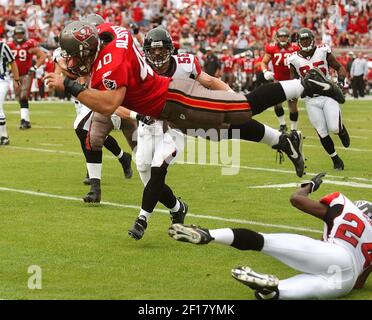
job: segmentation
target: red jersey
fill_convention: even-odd
[[[99,34],[106,32],[110,32],[113,36],[113,40],[106,45],[99,53],[92,67],[91,81],[90,86],[95,89],[102,90],[113,90],[123,86],[127,88],[125,97],[121,104],[126,107],[142,114],[156,117],[160,115],[164,107],[168,91],[169,83],[172,79],[157,75],[146,62],[143,56],[137,48],[129,31],[125,28],[105,23],[97,27]]]
[[[290,69],[285,59],[294,52],[298,51],[299,49],[297,45],[292,42],[288,47],[284,48],[279,47],[277,43],[273,44],[268,44],[265,48],[265,52],[271,56],[272,63],[273,67],[274,76],[275,80],[290,80]]]
[[[32,66],[32,62],[33,54],[29,52],[30,50],[31,49],[37,47],[37,43],[34,39],[30,39],[20,44],[19,44],[12,42],[8,44],[9,48],[11,49],[14,56],[19,70],[19,75],[22,76],[26,74]]]
[[[228,55],[224,55],[221,57],[221,61],[223,65],[223,72],[227,73],[231,73],[233,70],[233,66],[235,61],[234,57]]]

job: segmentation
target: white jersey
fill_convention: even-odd
[[[312,56],[306,58],[302,57],[299,51],[295,52],[287,57],[287,63],[295,68],[298,75],[304,77],[310,69],[316,68],[320,69],[327,78],[329,78],[329,68],[327,60],[327,55],[331,53],[331,48],[327,45],[321,45],[316,48]]]
[[[175,70],[171,78],[176,79],[196,79],[200,74],[202,70],[197,58],[193,54],[184,53],[183,54],[173,55],[171,57],[175,62],[176,65]],[[155,135],[163,135],[163,120],[155,120],[153,124],[149,125],[145,125],[141,121],[138,129],[141,133]],[[142,132],[143,129],[146,132]]]
[[[201,67],[199,63],[197,58],[194,55],[186,53],[182,53],[184,54],[173,55],[172,57],[176,63],[176,69],[173,75],[172,76],[173,79],[195,79],[200,75],[201,71]]]
[[[324,229],[323,240],[343,247],[349,251],[353,258],[357,273],[360,274],[362,271],[370,266],[372,262],[372,220],[358,208],[344,195],[338,192],[336,192],[322,198],[319,202],[326,204],[330,208],[328,213],[329,219],[325,224]]]

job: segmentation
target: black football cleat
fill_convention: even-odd
[[[122,166],[125,178],[128,179],[132,178],[133,174],[133,171],[131,167],[131,160],[132,158],[130,154],[125,152],[124,152],[122,157],[119,160]]]
[[[304,91],[301,97],[306,97],[304,96],[313,97],[316,95],[327,96],[332,98],[341,104],[345,103],[345,98],[343,93],[339,86],[335,83],[325,77],[323,73],[319,69],[315,68],[309,71],[302,80],[301,83],[304,87]]]
[[[248,267],[237,267],[231,270],[233,278],[252,289],[255,290],[255,295],[257,299],[264,300],[273,300],[279,298],[279,289],[278,291],[279,280],[276,276],[272,275],[262,274],[255,271]]]
[[[272,147],[277,150],[281,153],[282,152],[286,153],[289,159],[291,160],[295,167],[296,173],[298,177],[303,177],[305,167],[302,149],[303,140],[302,136],[301,131],[291,131],[290,135],[283,132],[279,138],[279,143]]]
[[[210,234],[207,229],[200,228],[194,225],[189,226],[181,224],[172,224],[168,230],[168,235],[174,239],[179,241],[188,242],[195,244],[207,244],[214,239]]]
[[[100,203],[101,199],[101,192],[100,183],[100,179],[99,179],[94,178],[90,179],[91,184],[91,188],[90,190],[85,197],[83,197],[84,202],[89,203]]]
[[[19,128],[23,130],[29,129],[31,128],[31,124],[30,122],[23,119],[21,119],[20,126]]]
[[[340,171],[344,170],[344,164],[341,158],[337,155],[333,157],[331,157],[331,158],[333,162],[334,168],[336,170]]]
[[[100,203],[101,199],[101,191],[96,190],[94,191],[89,191],[86,196],[83,197],[84,202],[87,203]]]
[[[344,147],[347,148],[350,146],[350,137],[347,130],[346,131],[346,127],[343,125],[341,132],[338,134],[341,141]]]
[[[183,201],[179,198],[178,197],[178,201],[180,202],[180,209],[176,212],[171,212],[170,211],[172,224],[176,224],[179,223],[183,224],[184,222],[185,217],[188,211],[188,205]]]
[[[287,126],[285,123],[284,125],[280,125],[279,130],[279,132],[283,132],[282,133],[287,131]]]
[[[8,137],[3,136],[1,137],[0,138],[0,145],[9,145],[10,143],[10,141]]]
[[[142,216],[139,216],[135,221],[131,229],[128,230],[128,235],[136,240],[140,240],[142,238],[147,227],[146,217]]]

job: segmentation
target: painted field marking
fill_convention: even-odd
[[[297,231],[303,231],[313,233],[322,234],[321,230],[310,229],[312,228],[298,227],[279,224],[272,224],[264,223],[257,221],[246,220],[240,219],[231,219],[208,215],[188,213],[187,216],[192,217],[203,219],[220,221],[232,223],[237,223],[251,225],[255,225],[259,226],[290,230]],[[75,197],[58,195],[28,190],[17,189],[4,187],[0,187],[0,191],[7,192],[19,193],[24,194],[35,196],[59,199],[71,201],[75,201],[83,203],[83,199]],[[139,206],[126,204],[122,204],[111,202],[102,201],[100,204],[110,206],[131,209],[139,211],[142,208]],[[169,210],[156,209],[153,211],[169,215]]]

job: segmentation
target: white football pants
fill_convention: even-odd
[[[340,120],[342,124],[341,111],[338,102],[331,98],[323,96],[308,98],[305,99],[305,103],[308,116],[311,123],[322,139],[331,133],[338,134],[340,127]]]
[[[357,278],[351,253],[344,248],[335,244],[314,239],[300,235],[292,234],[262,234],[264,237],[264,245],[262,252],[271,256],[292,268],[304,273],[278,282],[279,284],[279,299],[330,299],[339,297],[345,295],[352,290]]]
[[[151,177],[151,167],[161,167],[165,163],[168,165],[172,164],[175,160],[177,155],[184,149],[184,136],[176,130],[168,129],[164,134],[163,129],[163,121],[157,120],[151,125],[147,125],[140,121],[138,127],[136,159],[136,165],[142,181],[145,187]]]
[[[3,120],[5,121],[6,117],[5,116],[4,109],[3,105],[4,105],[5,98],[7,94],[9,87],[9,81],[0,79],[0,121]]]

